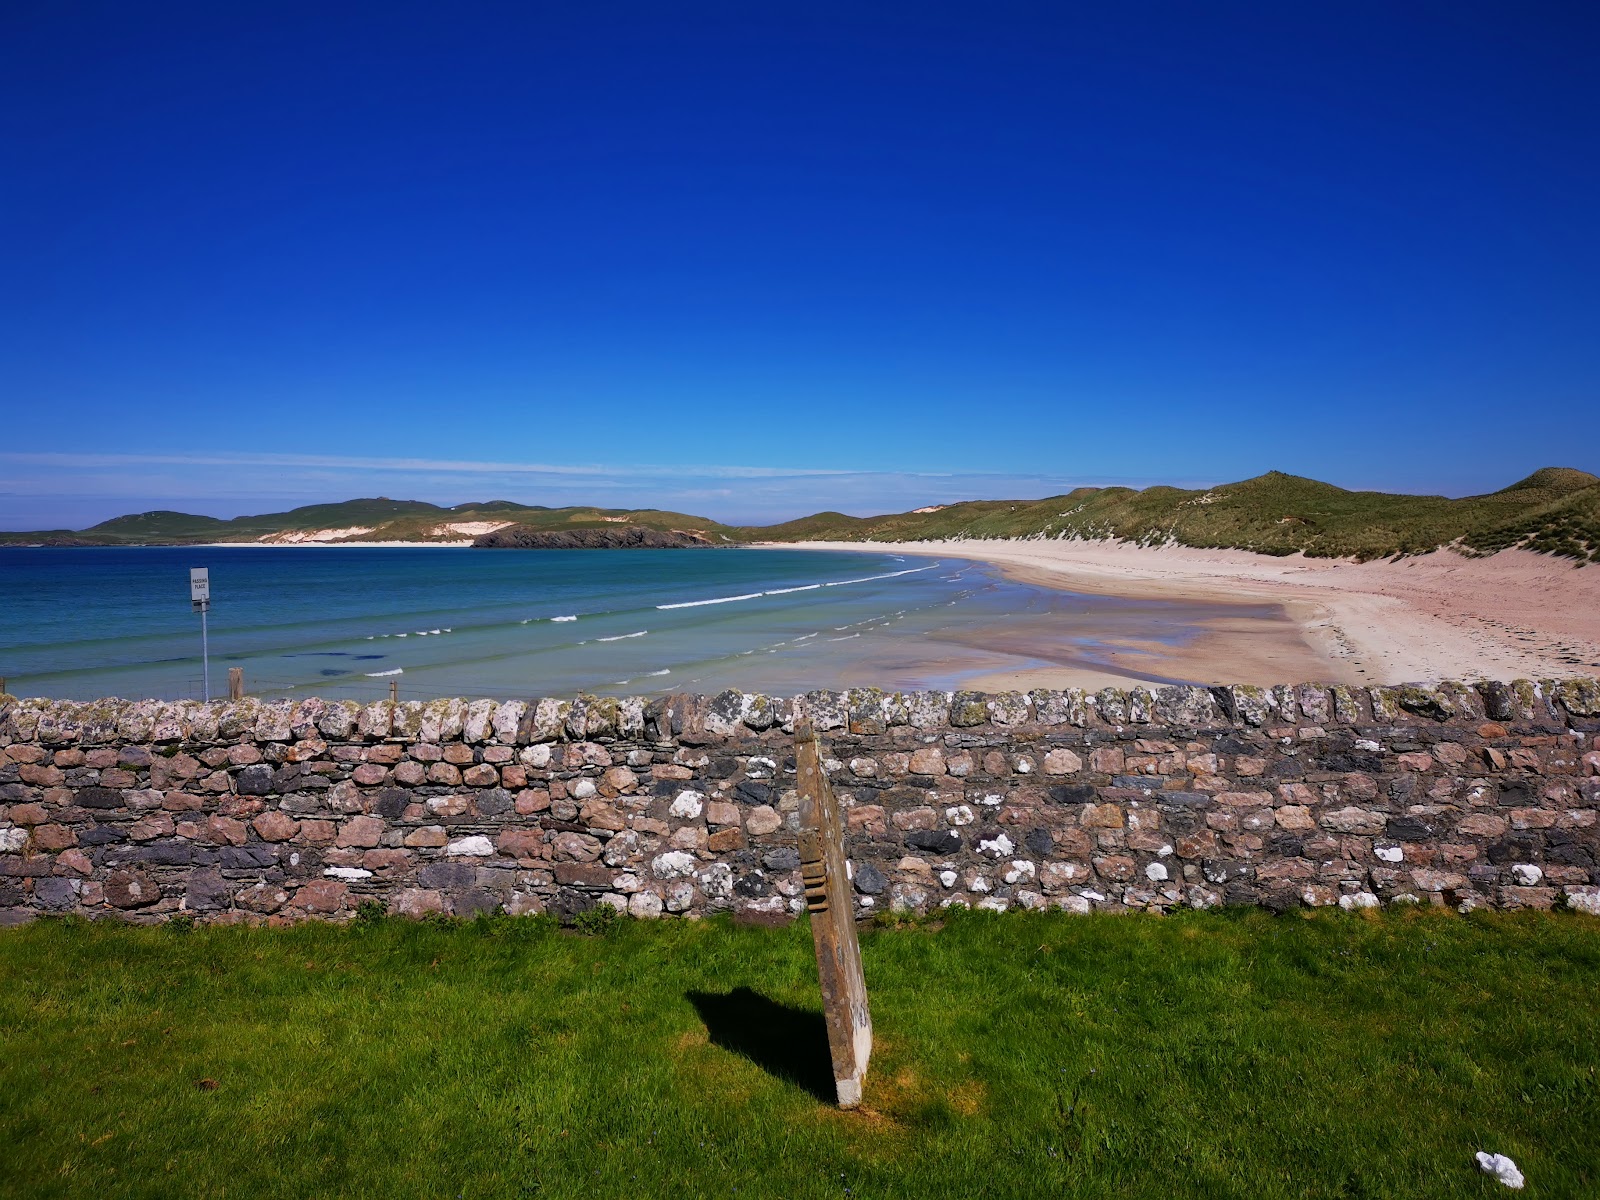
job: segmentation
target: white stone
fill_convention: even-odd
[[[1023,880],[1032,880],[1036,874],[1035,864],[1030,861],[1018,860],[1010,863],[1002,876],[1003,881],[1008,884],[1015,884]]]
[[[948,889],[954,887],[958,879],[957,873],[953,870],[946,870],[939,872],[938,877],[942,886]]]
[[[1543,871],[1539,866],[1532,864],[1514,864],[1511,868],[1511,873],[1517,885],[1527,887],[1537,886],[1543,878]]]
[[[546,744],[540,744],[527,747],[520,751],[519,758],[524,765],[537,769],[541,769],[549,766],[552,756],[552,751],[550,746]]]
[[[679,793],[669,808],[669,815],[682,819],[696,819],[702,814],[705,798],[703,794],[692,790],[687,790]]]
[[[981,803],[986,806],[995,807],[1000,805],[1003,800],[1003,795],[992,793],[983,795],[981,799]]]
[[[1016,903],[1023,908],[1032,911],[1041,910],[1046,907],[1046,898],[1040,893],[1024,889],[1020,889],[1015,894]]]
[[[1404,856],[1403,848],[1398,846],[1376,847],[1374,853],[1382,861],[1390,863],[1397,863],[1402,861]]]
[[[323,873],[325,877],[335,878],[352,881],[370,878],[373,873],[365,869],[350,867],[331,867],[324,869]]]
[[[1162,863],[1156,862],[1147,865],[1144,872],[1148,880],[1152,882],[1165,882],[1169,877],[1168,870]]]
[[[992,854],[999,859],[1005,857],[1015,850],[1015,845],[1003,831],[991,840],[980,840],[978,846],[979,852]]]
[[[598,903],[611,907],[622,913],[627,913],[629,904],[628,897],[614,893],[604,893],[598,899]]]
[[[696,860],[693,855],[683,851],[670,851],[656,856],[651,862],[651,868],[656,877],[664,879],[682,879],[693,873]],[[671,898],[669,895],[669,907],[671,907]]]
[[[1338,902],[1341,909],[1348,911],[1352,910],[1379,907],[1380,900],[1374,893],[1362,891],[1340,897]]]
[[[665,897],[665,906],[667,911],[678,913],[687,911],[693,903],[694,891],[692,884],[685,881],[674,884],[668,891]]]
[[[631,874],[624,874],[617,877],[613,882],[612,887],[618,892],[626,895],[637,893],[643,886],[637,875]]]
[[[0,852],[18,852],[25,846],[28,835],[26,829],[18,827],[0,829]]]
[[[978,909],[1004,913],[1009,907],[1009,901],[998,897],[986,897],[975,905]]]
[[[1512,1159],[1502,1154],[1479,1151],[1475,1156],[1478,1166],[1483,1172],[1492,1176],[1499,1182],[1511,1189],[1522,1189],[1526,1180]]]
[[[1600,917],[1600,887],[1581,887],[1567,889],[1566,900],[1567,907],[1574,911]]]
[[[975,819],[973,811],[966,805],[959,805],[946,809],[945,814],[948,822],[953,826],[964,826],[972,823]]]
[[[1357,740],[1355,744],[1356,749],[1369,752],[1377,752],[1381,750],[1380,744],[1375,741],[1367,739]]]
[[[593,780],[586,778],[579,778],[571,787],[570,794],[574,799],[581,800],[589,799],[596,795],[598,790]]]
[[[446,848],[446,853],[450,855],[477,856],[484,857],[491,856],[494,852],[494,846],[488,837],[481,835],[476,835],[455,840],[449,843]]]

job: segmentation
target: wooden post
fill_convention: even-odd
[[[390,689],[390,702],[395,704],[398,700],[398,680],[391,680],[389,685]]]
[[[229,667],[228,672],[228,694],[230,701],[236,701],[242,699],[244,694],[243,671],[242,667]]]
[[[854,915],[853,890],[840,811],[823,767],[820,743],[808,717],[796,719],[796,750],[800,821],[799,848],[803,881],[813,935],[839,1107],[856,1108],[862,1100],[862,1085],[872,1048],[872,1027]]]

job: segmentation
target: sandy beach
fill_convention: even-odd
[[[1517,549],[1474,560],[1447,550],[1402,560],[1363,563],[1176,547],[1147,548],[1111,542],[961,540],[911,543],[802,543],[788,548],[889,551],[910,556],[959,557],[993,564],[1009,577],[1041,586],[1096,595],[1205,602],[1219,612],[1200,621],[1201,634],[1178,646],[1136,639],[1107,638],[1108,669],[1090,669],[1069,660],[1021,670],[995,672],[970,681],[975,687],[1092,686],[1159,678],[1267,684],[1307,680],[1362,684],[1489,678],[1541,678],[1600,673],[1600,569]],[[1024,645],[1004,628],[972,632],[969,644],[1039,659],[1051,658],[1049,639],[1030,632]]]

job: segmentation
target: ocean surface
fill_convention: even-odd
[[[188,569],[209,567],[212,599],[208,622],[211,695],[225,695],[228,667],[243,667],[248,695],[376,699],[396,683],[402,698],[658,693],[736,687],[777,694],[869,683],[888,688],[954,687],[997,671],[1101,665],[1108,638],[1180,643],[1199,632],[1194,605],[1076,595],[1009,581],[984,564],[873,553],[748,549],[668,551],[492,551],[434,547],[188,547],[180,548],[0,548],[0,675],[14,694],[86,699],[106,696],[196,698],[202,695],[201,622],[188,599]]]

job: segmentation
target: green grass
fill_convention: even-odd
[[[750,930],[718,922],[630,924],[591,938],[505,918],[458,926],[390,922],[277,930],[137,928],[46,922],[0,934],[0,1195],[119,1196],[1442,1197],[1503,1195],[1472,1163],[1478,1148],[1511,1154],[1529,1176],[1529,1198],[1600,1195],[1600,922],[1567,914],[1272,917],[1226,913],[1154,918],[971,914],[943,927],[871,931],[862,938],[878,1040],[863,1112],[841,1114],[819,1100],[820,1012],[808,929]]]

